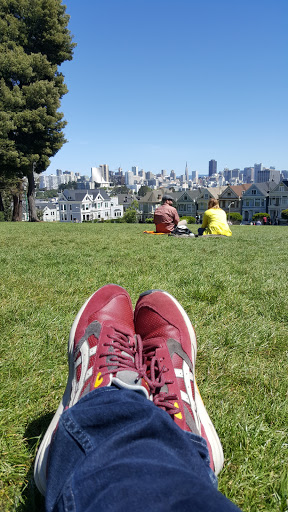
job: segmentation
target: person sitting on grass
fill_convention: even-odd
[[[179,222],[179,216],[177,210],[173,206],[173,200],[172,196],[168,195],[163,195],[162,200],[162,204],[155,210],[154,217],[154,221],[156,228],[156,233],[172,233]]]
[[[208,203],[208,210],[205,211],[201,228],[198,229],[199,236],[206,235],[218,235],[231,236],[232,233],[227,222],[226,214],[224,210],[219,207],[219,203],[217,199],[211,198]]]

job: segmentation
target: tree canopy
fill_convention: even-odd
[[[0,173],[3,181],[8,177],[28,177],[28,196],[33,194],[34,184],[33,172],[41,173],[50,165],[50,157],[55,155],[65,142],[63,130],[65,123],[62,113],[58,111],[61,99],[67,92],[63,74],[58,71],[58,66],[65,61],[72,59],[74,43],[67,27],[69,18],[60,0],[2,0],[0,8]]]

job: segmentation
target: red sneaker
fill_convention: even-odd
[[[160,290],[150,290],[140,295],[134,313],[135,332],[142,337],[144,362],[147,367],[147,373],[154,404],[167,411],[181,429],[202,436],[207,442],[210,458],[210,466],[217,475],[223,467],[224,458],[222,447],[218,436],[205,408],[195,380],[195,365],[197,349],[196,335],[188,316],[177,300],[168,293]]]
[[[52,436],[61,415],[65,408],[71,407],[87,394],[96,388],[114,385],[118,387],[139,391],[149,398],[149,387],[144,379],[145,371],[142,364],[142,343],[140,337],[135,334],[133,318],[133,310],[130,297],[126,290],[112,283],[101,288],[90,297],[79,311],[71,328],[68,346],[68,353],[69,373],[67,385],[61,402],[39,448],[35,462],[34,475],[35,482],[40,492],[45,495],[46,487],[46,473],[47,459]]]

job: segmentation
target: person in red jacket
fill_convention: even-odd
[[[167,194],[162,197],[162,205],[155,210],[154,217],[154,222],[156,226],[156,233],[169,233],[173,232],[179,221],[179,216],[177,210],[173,206],[173,198]]]

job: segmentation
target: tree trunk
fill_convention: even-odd
[[[33,170],[32,172],[28,174],[28,189],[27,193],[28,205],[29,218],[29,222],[38,222],[39,220],[37,216],[37,212],[35,202],[35,183]]]
[[[13,204],[12,222],[17,222],[22,221],[22,200],[23,188],[23,184],[22,179],[17,185],[17,189],[12,192]]]
[[[3,203],[1,191],[0,192],[0,211],[3,212],[4,212],[4,205]]]

